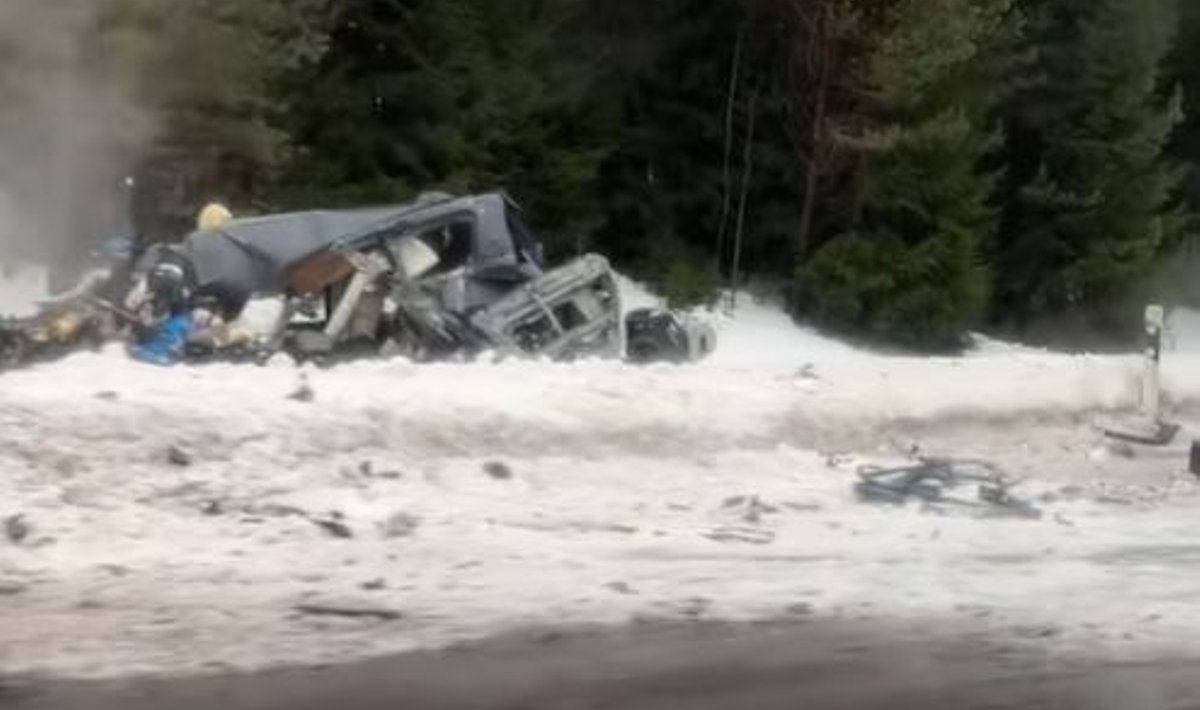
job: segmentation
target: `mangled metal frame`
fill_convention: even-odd
[[[903,505],[913,502],[920,503],[924,509],[940,513],[962,512],[982,517],[1006,517],[1036,519],[1041,518],[1042,512],[1028,502],[1015,497],[1010,493],[1014,485],[999,468],[989,462],[969,459],[923,458],[912,464],[888,468],[868,466],[858,470],[859,479],[853,490],[861,501],[880,504]],[[975,488],[974,495],[954,495],[970,488]]]
[[[490,350],[506,355],[542,356],[557,359],[622,356],[624,346],[620,299],[616,280],[606,258],[589,254],[553,271],[543,272],[538,247],[519,218],[516,206],[501,194],[462,198],[435,198],[395,212],[355,234],[343,235],[283,265],[276,279],[287,303],[267,349],[286,349],[302,357],[326,357],[350,341],[367,339],[419,360]],[[449,245],[451,228],[468,226],[470,246],[462,262],[446,264],[421,237],[443,229]],[[294,327],[293,319],[301,303],[318,298],[325,301],[328,315],[320,329]]]
[[[0,322],[0,368],[71,351],[83,343],[117,336],[122,323],[133,323],[148,296],[144,274],[163,259],[185,266],[191,288],[189,305],[202,316],[183,355],[186,360],[263,361],[279,350],[317,361],[392,352],[420,360],[444,359],[485,352],[566,360],[594,357],[625,357],[627,331],[616,277],[605,257],[590,254],[547,272],[539,245],[515,204],[501,193],[458,198],[431,193],[408,205],[361,210],[293,213],[238,220],[189,235],[183,243],[149,252],[123,270],[106,269],[103,278],[88,280],[29,319]],[[712,329],[672,313],[670,332],[638,332],[643,341],[635,362],[681,362],[703,358],[716,342]],[[249,330],[237,320],[251,298],[281,299],[284,306],[270,331]],[[426,236],[444,227],[447,247],[469,243],[458,259],[443,260]],[[453,225],[469,225],[466,242],[450,233]],[[325,308],[304,322],[307,305],[319,301]]]

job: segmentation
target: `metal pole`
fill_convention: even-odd
[[[1145,368],[1143,380],[1141,401],[1143,413],[1152,422],[1159,423],[1161,419],[1160,367],[1162,346],[1162,336],[1165,325],[1165,311],[1161,305],[1149,305],[1145,313],[1146,342],[1145,353]]]

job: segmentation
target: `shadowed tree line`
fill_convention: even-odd
[[[1190,216],[1200,204],[1200,180],[1189,172],[1200,151],[1200,7],[1178,0],[407,0],[176,0],[106,0],[96,23],[96,55],[139,76],[138,98],[157,117],[156,149],[174,148],[213,164],[224,196],[241,206],[269,209],[398,201],[428,189],[475,190],[504,187],[525,205],[555,257],[596,249],[657,286],[677,304],[711,302],[720,287],[742,283],[751,274],[785,283],[796,315],[832,329],[873,340],[925,349],[954,348],[967,331],[983,328],[1031,337],[1067,332],[1117,336],[1138,325],[1137,310],[1150,297],[1193,300]]]

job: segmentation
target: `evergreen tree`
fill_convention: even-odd
[[[1042,0],[1030,4],[1031,40],[1039,53],[1031,74],[1038,79],[1015,100],[1009,121],[1009,177],[1005,198],[1005,214],[998,245],[997,313],[1025,326],[1033,318],[1074,312],[1086,314],[1093,325],[1108,329],[1137,324],[1136,314],[1122,309],[1137,287],[1153,273],[1158,257],[1176,243],[1182,224],[1172,202],[1180,178],[1163,153],[1180,115],[1179,95],[1162,82],[1163,61],[1171,47],[1175,0]]]
[[[798,273],[799,302],[806,313],[829,325],[904,344],[923,347],[955,347],[966,329],[975,324],[987,301],[988,277],[981,253],[991,220],[987,202],[994,182],[980,166],[993,141],[986,117],[996,97],[992,80],[1011,18],[1009,0],[902,0],[889,6],[859,3],[856,30],[876,37],[863,61],[863,100],[839,140],[857,152],[853,204],[844,232],[819,249]]]
[[[673,304],[686,305],[711,301],[721,276],[732,279],[736,250],[744,267],[774,270],[787,263],[793,208],[776,209],[779,201],[794,202],[796,194],[786,173],[795,169],[789,146],[781,149],[772,123],[781,112],[772,82],[770,62],[780,40],[759,2],[680,0],[646,3],[632,0],[594,1],[591,5],[586,35],[604,61],[591,98],[603,120],[595,127],[618,138],[616,150],[603,165],[601,187],[605,219],[597,240],[623,263],[632,264],[638,276],[658,286]]]
[[[1174,9],[1181,4],[1184,38],[1200,37],[1200,6],[1180,0],[513,0],[245,0],[102,0],[95,42],[85,48],[109,76],[137,76],[136,92],[160,129],[148,154],[169,148],[208,172],[231,200],[258,198],[265,209],[404,200],[423,190],[475,191],[507,187],[549,239],[552,259],[595,248],[664,289],[677,305],[709,301],[717,285],[755,273],[794,279],[800,311],[830,326],[911,345],[953,346],[990,299],[996,321],[1018,321],[1070,311],[1109,316],[1180,242],[1179,176],[1164,157],[1181,105],[1163,66],[1183,84],[1188,108],[1200,108],[1200,43],[1185,41],[1169,56]],[[1173,155],[1200,161],[1200,124],[1193,118],[1173,133]],[[1021,33],[1014,2],[1028,20],[1022,52],[1011,46]]]
[[[525,0],[502,4],[478,0],[350,0],[338,5],[329,51],[311,71],[299,74],[293,88],[296,119],[293,127],[301,152],[288,174],[290,201],[325,203],[402,200],[424,190],[474,191],[506,188],[524,204],[540,226],[565,237],[550,246],[563,250],[595,223],[597,211],[594,182],[606,145],[581,130],[583,97],[587,86],[586,67],[560,29],[573,18],[573,0]]]

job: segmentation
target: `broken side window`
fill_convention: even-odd
[[[438,256],[438,265],[427,275],[434,276],[446,274],[465,267],[469,264],[474,253],[476,227],[473,219],[465,217],[426,228],[417,233],[417,238],[432,250]]]
[[[519,261],[533,264],[539,267],[544,266],[541,245],[538,239],[526,222],[521,211],[512,202],[505,205],[505,215],[507,224],[513,243],[514,249]]]

